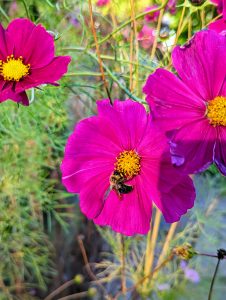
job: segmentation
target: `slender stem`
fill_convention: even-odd
[[[23,3],[26,13],[28,19],[30,19],[30,16],[28,8],[25,0],[21,0],[22,4]]]
[[[108,55],[101,54],[101,58],[107,60],[114,61],[115,63],[119,63],[132,64],[132,65],[141,67],[150,71],[154,71],[152,70],[154,69],[142,63],[135,62],[132,62],[129,60],[119,58],[119,60],[117,57]],[[86,48],[80,47],[66,47],[60,50],[67,51],[86,51]]]
[[[114,30],[104,38],[98,42],[99,45],[105,42],[109,39],[115,34],[121,30],[132,22],[134,21],[131,19],[128,20],[122,24],[117,28]],[[135,20],[137,20],[143,17],[148,14],[156,12],[164,8],[167,4],[169,0],[166,0],[162,5],[154,9],[149,10],[139,14],[135,17]]]
[[[84,292],[77,293],[66,296],[58,299],[59,300],[66,300],[79,299],[86,298],[88,295],[89,294],[88,291],[84,291]]]
[[[200,12],[201,22],[202,26],[202,30],[205,26],[205,12],[204,7]]]
[[[10,21],[10,19],[6,13],[0,5],[0,13],[5,17],[8,22]]]
[[[136,284],[132,286],[127,289],[127,292],[130,292],[136,289],[141,285],[148,279],[151,279],[155,273],[159,271],[162,268],[169,262],[174,258],[174,253],[170,253],[170,255],[157,267],[151,272],[145,276],[140,279]],[[114,299],[118,299],[122,292],[118,292],[114,298]]]
[[[121,234],[120,236],[121,240],[120,238],[121,248],[121,289],[123,294],[125,295],[126,293],[126,274],[125,270],[126,266],[125,257],[125,239],[123,235]]]
[[[92,271],[90,267],[90,266],[86,252],[83,242],[82,238],[79,235],[77,238],[78,242],[81,252],[85,265],[87,272],[91,279],[95,281],[104,293],[105,294],[107,294],[107,292],[104,287],[98,280],[98,279]]]
[[[68,77],[81,76],[91,76],[98,77],[102,75],[102,73],[98,72],[74,72],[72,73],[68,73],[64,75],[64,77]]]
[[[139,43],[137,37],[137,23],[135,17],[135,5],[134,0],[130,0],[131,12],[131,19],[134,21],[130,24],[132,24],[133,32],[133,36],[132,34],[130,35],[134,37],[135,47],[135,56],[136,62],[135,66],[136,80],[135,79],[132,83],[131,81],[131,87],[130,89],[131,91],[136,88],[137,85],[139,81]],[[132,66],[132,59],[130,59],[131,63],[131,68]]]
[[[209,257],[218,258],[218,256],[216,255],[211,254],[203,253],[196,252],[196,255],[204,256]]]
[[[129,86],[131,91],[132,91],[133,85],[133,63],[132,65],[133,57],[133,52],[134,36],[134,31],[135,30],[130,30],[130,65],[129,69],[130,77],[130,83],[129,81],[130,85]],[[134,16],[133,13],[134,13],[132,9],[132,0],[130,0],[131,12],[131,17],[133,20]],[[132,22],[131,25],[131,29],[133,29],[134,25],[134,22]]]
[[[66,282],[51,293],[43,300],[50,300],[52,299],[57,295],[72,285],[76,283],[75,282],[72,278],[72,280]]]
[[[148,278],[149,275],[152,271],[152,264],[153,266],[155,248],[157,240],[160,222],[161,220],[161,214],[160,210],[156,207],[156,212],[155,219],[153,227],[152,236],[149,232],[147,239],[148,237],[147,244],[145,258],[144,272],[144,276]],[[149,281],[146,281],[146,285],[148,282]]]
[[[161,9],[160,12],[158,19],[157,27],[156,29],[156,33],[152,49],[151,54],[151,60],[153,60],[153,58],[154,58],[157,47],[159,35],[160,33],[162,21],[165,10],[165,7]]]
[[[101,59],[99,46],[98,41],[94,24],[93,15],[92,2],[93,1],[89,0],[89,5],[90,21],[93,35],[95,43],[96,51],[97,56],[100,70],[101,74],[102,80],[104,84],[105,89],[109,99],[110,99],[110,103],[113,104],[110,94],[109,90],[108,89],[108,85],[106,80],[102,63],[102,59]]]
[[[188,39],[190,39],[192,35],[192,16],[189,16],[188,23]]]
[[[165,257],[168,251],[170,244],[170,242],[172,239],[178,224],[178,222],[174,222],[176,223],[172,223],[169,230],[165,240],[164,247],[163,245],[162,251],[160,255],[157,263],[157,267],[161,264]]]
[[[134,100],[142,103],[144,101],[138,97],[137,97],[128,90],[118,79],[104,63],[102,61],[102,65],[106,72],[107,72],[108,76],[110,76],[113,81],[117,83],[117,84],[129,97],[130,98]],[[75,48],[70,48],[70,50],[79,51],[83,51],[89,55],[95,60],[98,62],[98,59],[94,53],[92,53],[92,52],[80,47],[73,47]]]
[[[186,7],[184,4],[182,11],[178,26],[178,27],[175,40],[174,44],[177,44],[178,39],[182,31],[182,28],[181,28],[185,12],[186,8]]]
[[[216,277],[219,267],[221,259],[218,258],[218,260],[215,270],[211,283],[210,289],[209,291],[208,300],[211,300],[212,298],[212,296],[213,288]]]

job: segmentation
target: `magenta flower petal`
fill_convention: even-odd
[[[225,173],[225,149],[223,139],[224,133],[226,129],[226,122],[225,117],[226,111],[225,107],[226,95],[226,36],[218,34],[211,30],[205,30],[197,33],[187,45],[175,48],[173,52],[173,64],[180,77],[178,78],[173,74],[165,70],[158,69],[154,74],[150,75],[143,90],[147,94],[147,98],[153,117],[153,122],[155,127],[163,129],[169,140],[172,161],[175,166],[187,173],[193,173],[205,170],[214,161],[224,175]]]
[[[150,13],[146,15],[145,14],[145,18],[144,16],[146,22],[152,22],[157,21],[160,13],[159,9],[158,11],[154,12],[155,13]],[[154,5],[147,7],[145,10],[145,12],[148,11],[158,8],[158,5]]]
[[[208,27],[210,30],[213,30],[217,32],[218,33],[222,33],[226,32],[226,22],[223,18],[221,19],[220,19],[216,21],[211,23]]]
[[[226,37],[222,36],[211,30],[207,31],[201,31],[196,34],[187,45],[181,47],[177,46],[172,53],[173,64],[184,83],[205,101],[211,100],[218,95],[225,79],[226,61],[225,51],[226,45]]]
[[[51,61],[51,63],[46,66],[42,68],[32,70],[30,75],[25,78],[20,83],[19,81],[16,85],[16,92],[17,92],[41,85],[46,83],[55,85],[57,80],[58,80],[67,72],[68,66],[71,60],[69,56],[58,56]]]
[[[100,174],[106,174],[108,180],[106,180],[107,185],[109,185],[109,178],[112,172],[112,168],[114,168],[115,157],[120,152],[120,148],[117,144],[120,142],[114,132],[114,127],[111,127],[107,119],[99,119],[96,117],[91,117],[80,122],[76,127],[76,129],[69,138],[65,150],[65,156],[61,166],[61,170],[63,175],[62,179],[63,183],[67,188],[69,192],[79,193],[82,185],[84,185],[89,178],[99,179]],[[109,138],[109,130],[111,133],[111,138]],[[87,141],[87,137],[89,137]]]
[[[29,63],[31,66],[32,70],[39,68],[44,67],[51,63],[54,58],[54,41],[53,36],[48,33],[41,25],[37,25],[33,30],[31,34],[27,37],[28,39],[26,45],[23,50],[23,56],[25,60],[25,63]],[[19,48],[18,51],[19,53]]]
[[[5,31],[1,24],[0,25],[0,46],[1,44],[0,49],[0,60],[5,59],[7,56],[7,49],[6,40]]]
[[[159,198],[155,197],[154,201],[156,205],[161,211],[166,221],[166,222],[171,223],[179,221],[182,215],[184,215],[188,210],[194,206],[194,200],[195,190],[193,186],[192,180],[188,177],[186,177],[179,183],[170,189],[171,190],[167,193],[162,194]],[[183,198],[183,201],[180,200]],[[176,173],[175,171],[175,175],[177,175]]]
[[[29,101],[27,96],[25,92],[16,93],[9,89],[5,90],[3,90],[0,94],[0,103],[1,103],[9,99],[10,99],[15,102],[20,103],[25,106],[27,106],[29,105]]]
[[[142,186],[140,181],[135,187],[133,193],[128,194],[123,197],[123,200],[119,201],[118,197],[114,191],[111,192],[108,198],[105,203],[103,210],[99,217],[95,218],[94,221],[97,224],[103,226],[109,225],[114,231],[119,232],[125,235],[130,236],[137,234],[147,234],[150,228],[150,221],[152,213],[152,203],[150,200],[150,196],[147,194],[146,187]],[[144,208],[144,203],[146,204]]]
[[[24,51],[27,50],[25,47],[26,46],[30,36],[35,27],[36,27],[34,23],[33,23],[28,19],[14,19],[8,26],[6,30],[6,33],[10,36],[13,43],[13,53],[8,52],[6,56],[9,55],[13,54],[16,56],[14,57],[24,56]]]
[[[147,124],[147,119],[143,116],[147,115],[144,107],[138,103],[130,100],[123,101],[115,100],[113,107],[109,105],[109,101],[97,101],[98,111],[99,115],[103,117],[107,115],[112,127],[114,127],[120,139],[121,146],[126,149],[132,148],[136,148],[140,142],[144,131],[145,131]],[[135,114],[136,118],[133,118]]]
[[[184,172],[191,173],[199,172],[204,170],[213,162],[214,154],[214,149],[216,141],[216,131],[213,127],[209,126],[209,121],[205,119],[200,119],[202,120],[197,120],[184,126],[179,130],[175,132],[170,142],[171,148],[172,161],[176,166],[180,166]]]
[[[206,106],[204,101],[191,90],[184,82],[168,71],[163,69],[157,69],[154,74],[149,76],[143,89],[143,92],[147,94],[147,98],[146,99],[150,106],[153,113],[155,119],[161,118],[159,126],[166,130],[168,130],[182,126],[188,122],[204,116],[206,110]]]
[[[172,196],[175,192],[176,214],[169,220],[176,220],[191,207],[192,201],[195,197],[194,187],[188,177],[179,173],[171,164],[169,152],[169,146],[165,137],[161,132],[157,132],[152,126],[151,118],[142,105],[130,100],[123,101],[115,100],[114,105],[110,105],[109,100],[98,101],[98,115],[79,122],[75,128],[66,145],[64,158],[61,167],[63,183],[69,192],[79,192],[81,211],[89,218],[99,225],[109,226],[114,230],[127,235],[142,234],[147,233],[150,227],[150,223],[153,199],[159,203],[166,203],[168,198],[173,202]],[[181,192],[180,185],[187,186],[185,198]],[[180,205],[180,201],[185,203]]]
[[[226,176],[226,150],[225,152],[226,146],[226,129],[224,128],[219,128],[218,133],[218,138],[216,144],[215,151],[214,160],[219,169],[224,176]]]
[[[177,168],[173,168],[170,159],[169,153],[164,151],[165,146],[163,137],[161,142],[160,137],[156,132],[156,128],[152,127],[149,135],[153,137],[152,141],[154,145],[146,144],[143,153],[143,162],[144,160],[142,179],[145,183],[145,185],[150,187],[149,193],[157,207],[161,210],[167,222],[177,222],[183,214],[194,205],[195,194],[195,190],[191,179],[179,172]],[[150,159],[148,153],[148,149],[151,149],[152,154]],[[173,178],[173,185],[169,183],[168,178]],[[182,197],[184,201],[181,201]]]

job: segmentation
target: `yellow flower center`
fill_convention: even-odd
[[[219,96],[208,102],[207,109],[207,116],[209,120],[211,125],[216,126],[226,126],[226,97]]]
[[[5,62],[0,60],[0,75],[3,76],[4,80],[7,81],[18,81],[22,78],[28,75],[29,73],[30,68],[30,64],[25,65],[23,62],[23,57],[21,56],[17,59],[14,58],[14,55],[10,55],[12,56],[8,56],[6,61]]]
[[[127,180],[139,174],[140,170],[140,156],[133,150],[129,150],[131,151],[124,151],[120,153],[115,164],[115,170],[116,170],[126,178]]]

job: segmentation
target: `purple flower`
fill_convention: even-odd
[[[160,12],[158,9],[158,11],[150,13],[146,15],[145,16],[145,20],[148,22],[152,22],[157,21],[157,20],[159,16]],[[145,10],[145,12],[151,10],[158,8],[158,5],[154,5],[147,7]]]
[[[188,173],[192,173],[205,170],[210,164],[214,162],[222,173],[226,176],[226,54],[226,36],[218,34],[211,30],[205,30],[197,33],[188,44],[181,47],[177,46],[173,51],[172,55],[173,65],[177,72],[179,77],[168,71],[163,69],[158,69],[154,74],[150,75],[145,85],[143,90],[147,95],[147,100],[153,113],[155,124],[167,132],[170,143],[172,162],[182,170]]]
[[[96,3],[97,6],[102,7],[110,3],[110,0],[98,0]]]
[[[60,79],[67,70],[70,60],[70,56],[54,56],[54,41],[52,36],[40,25],[36,25],[27,19],[14,19],[5,30],[0,23],[0,102],[10,99],[24,105],[29,105],[29,103],[25,90],[46,83],[56,85],[56,81]]]
[[[192,269],[188,267],[186,262],[185,261],[181,261],[181,265],[180,263],[181,268],[183,271],[186,279],[194,283],[196,283],[200,282],[200,276],[198,272],[194,269]]]

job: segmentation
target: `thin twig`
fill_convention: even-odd
[[[25,0],[21,0],[22,4],[23,3],[26,13],[28,19],[30,19],[29,9],[28,8]]]
[[[90,267],[88,259],[84,245],[81,237],[79,235],[77,238],[81,252],[85,265],[86,270],[91,279],[97,283],[98,285],[105,294],[107,294],[107,292],[104,287],[99,281],[98,279],[92,271]]]
[[[121,286],[122,292],[125,296],[126,292],[126,274],[125,270],[126,266],[125,257],[125,239],[123,235],[121,233],[120,237],[121,247]]]
[[[134,21],[130,17],[130,19],[126,21],[101,40],[98,43],[99,45],[105,42],[109,39],[115,34]],[[137,20],[145,16],[145,15],[153,13],[158,11],[164,8],[167,4],[169,0],[166,0],[162,5],[156,8],[152,9],[149,10],[139,14],[135,17],[135,20]]]
[[[95,43],[97,58],[98,56],[98,61],[101,74],[102,80],[104,84],[105,89],[109,99],[110,99],[110,103],[113,104],[108,87],[107,81],[106,80],[102,63],[102,59],[101,59],[99,46],[97,37],[94,23],[93,16],[92,2],[93,1],[89,0],[89,9],[90,17],[91,27]]]
[[[156,207],[156,212],[155,219],[151,236],[150,232],[147,238],[147,242],[145,258],[144,273],[145,277],[149,278],[149,275],[151,272],[154,259],[154,256],[155,248],[158,236],[159,227],[161,219],[161,214],[160,210]],[[149,281],[146,281],[146,285],[148,282]]]
[[[160,11],[159,18],[158,16],[158,21],[157,25],[155,38],[154,41],[151,52],[151,60],[153,60],[157,48],[158,40],[161,28],[162,21],[165,10],[165,7],[163,7]]]
[[[46,300],[50,300],[52,299],[57,295],[72,285],[76,283],[75,282],[73,278],[72,280],[66,282],[51,293],[45,298],[43,299]]]
[[[159,271],[162,268],[170,261],[174,258],[175,255],[172,251],[169,256],[157,267],[151,272],[145,276],[140,279],[136,284],[131,287],[130,286],[127,290],[127,292],[131,292],[135,290],[139,287],[139,285],[144,283],[147,279],[151,279],[155,273]],[[119,296],[122,295],[122,292],[118,292],[114,298],[114,299],[118,299]]]
[[[213,288],[216,277],[219,267],[221,259],[219,257],[218,260],[215,270],[211,283],[210,289],[209,291],[208,300],[211,300],[212,298],[212,296]]]
[[[160,255],[157,263],[157,267],[162,263],[168,251],[170,245],[170,241],[171,241],[175,232],[176,228],[178,224],[178,222],[174,222],[176,223],[172,223],[169,230],[165,240],[165,242],[163,246],[162,251]],[[155,276],[157,274],[156,272]]]
[[[86,291],[78,293],[77,293],[66,296],[58,299],[59,300],[66,300],[79,299],[86,298],[88,294],[88,292]]]

